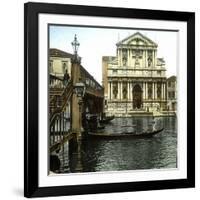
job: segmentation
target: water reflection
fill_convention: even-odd
[[[155,128],[159,128],[164,127],[164,131],[155,136],[151,138],[139,139],[130,138],[126,139],[117,139],[113,140],[92,139],[88,138],[82,142],[81,150],[81,154],[82,170],[85,172],[110,171],[127,170],[144,169],[177,168],[177,119],[174,117],[169,117],[157,118],[153,119],[150,117],[141,117],[135,118],[118,118],[114,119],[111,123],[106,126],[104,131],[110,133],[131,132],[134,130],[141,132],[148,128],[149,124],[155,121]],[[77,155],[75,154],[68,158],[68,144],[65,144],[64,150],[64,154],[60,152],[61,163],[65,163],[60,172],[75,172]]]

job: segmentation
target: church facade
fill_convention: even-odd
[[[156,115],[165,111],[167,106],[167,96],[166,77],[166,73],[165,62],[163,58],[157,58],[157,51],[158,45],[153,41],[139,32],[138,32],[122,40],[116,44],[117,48],[116,52],[116,56],[103,56],[102,61],[102,75],[103,79],[102,82],[104,87],[105,105],[105,111],[108,115],[123,116],[131,116],[135,114],[152,114]]]

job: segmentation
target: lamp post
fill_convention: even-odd
[[[85,92],[85,84],[81,82],[80,83],[81,78],[80,71],[80,62],[81,60],[79,56],[78,55],[78,49],[80,45],[80,44],[77,39],[77,38],[76,34],[74,37],[74,41],[72,43],[71,42],[74,53],[74,55],[71,61],[72,61],[71,74],[73,86],[72,105],[72,110],[71,114],[72,122],[72,133],[73,131],[76,135],[76,140],[75,142],[77,145],[76,153],[75,153],[77,157],[77,161],[75,169],[75,171],[80,172],[81,172],[83,168],[82,165],[81,153],[82,137],[82,113],[83,99]]]
[[[74,53],[74,55],[71,61],[72,61],[71,74],[72,83],[73,83],[74,92],[72,96],[72,110],[71,115],[72,123],[71,125],[72,131],[80,135],[80,124],[79,124],[81,119],[79,106],[80,98],[78,97],[84,96],[80,93],[84,91],[81,91],[82,86],[79,84],[80,76],[80,59],[78,59],[78,49],[80,45],[80,44],[77,39],[77,38],[76,34],[74,37],[74,41],[72,43],[71,42]]]
[[[77,98],[78,105],[77,105],[79,109],[79,115],[78,113],[79,119],[77,134],[77,162],[75,170],[77,172],[82,172],[83,168],[82,166],[81,155],[82,135],[83,128],[82,127],[82,113],[83,99],[85,92],[85,84],[81,82],[79,82],[75,84],[74,88],[74,92]]]
[[[80,63],[80,59],[78,55],[78,49],[80,45],[80,43],[78,42],[76,34],[75,33],[74,40],[75,41],[71,42],[74,53],[73,63],[74,62],[76,62]]]

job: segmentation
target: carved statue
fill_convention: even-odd
[[[127,58],[125,57],[123,57],[122,62],[123,62],[123,66],[126,66],[127,64]]]
[[[148,67],[151,67],[152,65],[152,57],[150,55],[148,58]]]
[[[123,65],[124,66],[128,65],[127,64],[127,50],[124,50],[124,48],[122,53],[123,55],[122,59]]]

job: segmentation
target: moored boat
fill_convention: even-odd
[[[105,117],[98,122],[102,123],[106,123],[105,124],[110,122],[111,121],[116,117],[114,115],[112,116]]]
[[[88,132],[88,136],[96,138],[108,139],[112,139],[127,138],[148,138],[153,136],[163,131],[164,129],[165,128],[160,128],[162,129],[159,129],[151,131],[145,131],[141,133],[136,133],[126,132],[114,134],[104,133],[96,133]]]

